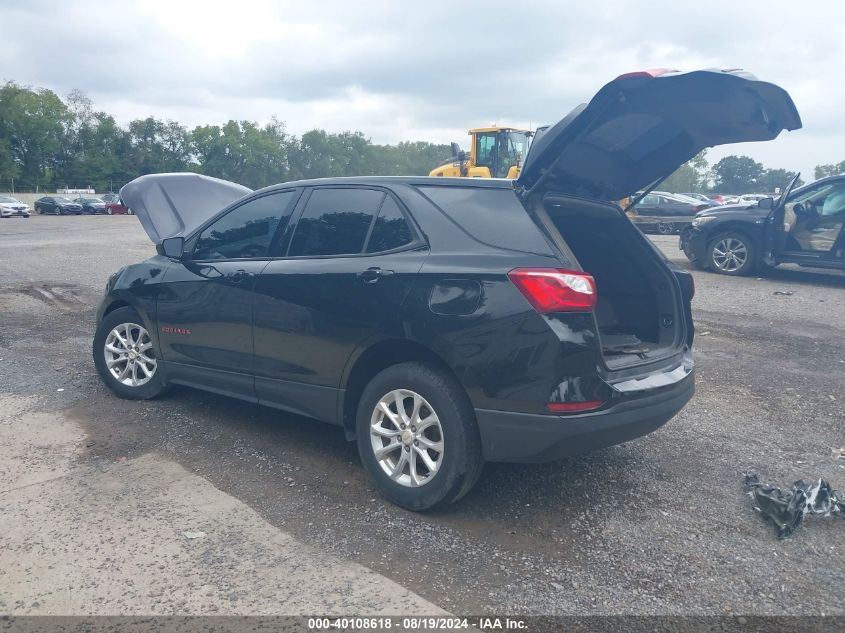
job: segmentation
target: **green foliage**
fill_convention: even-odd
[[[54,92],[44,89],[35,90],[20,86],[13,82],[7,82],[0,90],[0,149],[6,148],[0,162],[5,172],[14,173],[18,178],[37,183],[48,179],[59,163],[60,152],[66,125],[70,117],[67,107]],[[9,168],[9,162],[15,166]]]
[[[760,192],[765,193],[773,193],[777,187],[782,191],[795,176],[797,172],[787,170],[780,168],[765,169],[763,175],[760,180]],[[796,187],[804,184],[803,179],[799,178],[796,182]]]
[[[837,164],[821,164],[816,166],[814,171],[815,178],[818,179],[826,177],[845,173],[845,159],[843,161]]]
[[[133,121],[124,129],[108,114],[94,110],[91,100],[79,91],[74,91],[63,100],[50,90],[27,88],[10,81],[0,88],[0,188],[6,189],[14,178],[16,190],[46,190],[58,187],[93,187],[99,191],[115,190],[138,175],[160,172],[193,171],[241,183],[252,188],[303,178],[367,175],[424,175],[450,155],[450,146],[421,142],[402,142],[397,145],[375,145],[360,132],[329,133],[324,130],[312,130],[298,138],[287,133],[284,123],[274,118],[263,127],[251,121],[229,121],[223,125],[196,126],[191,132],[175,121],[165,121],[150,117]]]
[[[764,172],[763,165],[746,156],[727,156],[716,163],[713,168],[715,184],[714,189],[717,193],[738,194],[756,192],[760,187],[757,183],[762,179]]]

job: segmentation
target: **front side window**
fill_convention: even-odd
[[[272,194],[251,200],[232,210],[202,231],[196,245],[193,257],[198,260],[256,258],[266,257],[273,237],[282,220],[286,221],[289,207],[295,195],[294,190]]]
[[[378,190],[355,188],[327,188],[314,190],[295,228],[289,251],[289,256],[323,256],[360,254],[363,250],[370,227],[385,198],[385,194]]]
[[[374,224],[366,250],[367,253],[377,253],[392,250],[410,244],[413,240],[413,235],[406,219],[396,202],[389,195],[382,205],[381,210]]]

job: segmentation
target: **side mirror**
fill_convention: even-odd
[[[458,143],[452,142],[450,145],[451,151],[453,156],[458,156],[462,153]]]
[[[767,197],[762,199],[758,202],[758,207],[762,209],[772,209],[774,204],[774,199],[771,197]]]
[[[183,252],[185,240],[184,237],[171,237],[163,239],[157,246],[157,252],[164,256],[176,259],[181,259]]]

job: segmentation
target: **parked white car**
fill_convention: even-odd
[[[735,204],[745,204],[749,205],[754,204],[758,202],[763,199],[771,196],[767,194],[746,194],[739,196]]]
[[[4,195],[0,195],[0,218],[19,217],[30,218],[30,209],[26,204],[13,197]]]

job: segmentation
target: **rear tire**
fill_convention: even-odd
[[[749,275],[756,266],[756,248],[752,240],[742,233],[734,231],[729,231],[715,236],[708,245],[707,253],[708,265],[710,269],[717,273],[732,276]]]
[[[122,307],[108,314],[98,325],[93,342],[93,357],[95,366],[101,378],[108,388],[122,399],[150,399],[156,397],[165,391],[165,385],[162,379],[161,369],[155,356],[155,345],[141,318],[135,310],[129,307]]]
[[[461,387],[450,374],[432,365],[415,362],[406,362],[389,367],[373,377],[362,393],[356,417],[356,429],[359,453],[364,466],[382,495],[395,504],[413,511],[429,510],[452,503],[467,493],[477,481],[483,468],[480,439],[473,409]]]

